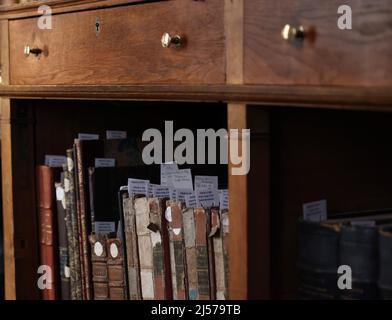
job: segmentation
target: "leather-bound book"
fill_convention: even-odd
[[[127,300],[127,290],[125,273],[124,264],[122,242],[119,238],[113,238],[111,239],[107,239],[107,247],[108,257],[107,264],[108,274],[109,294],[110,300]]]
[[[195,225],[194,208],[186,208],[183,212],[184,239],[186,255],[187,282],[187,295],[190,300],[198,300],[199,298],[198,282],[197,265],[196,239],[195,230]]]
[[[385,227],[380,230],[379,239],[379,262],[380,270],[378,283],[380,298],[387,300],[392,300],[392,227]]]
[[[55,188],[55,179],[59,179],[59,172],[53,168],[46,166],[37,166],[37,182],[38,198],[39,220],[40,255],[40,264],[48,266],[51,268],[51,272],[47,274],[48,277],[46,282],[49,288],[43,289],[42,292],[42,298],[45,300],[55,300],[59,298],[60,280],[59,281],[57,246],[57,238],[54,236],[57,234],[56,221],[57,220],[56,213]]]
[[[346,265],[351,267],[352,273],[352,289],[348,290],[339,290],[340,296],[343,299],[359,299],[361,300],[378,299],[378,286],[377,286],[379,266],[378,261],[378,231],[375,227],[343,225],[340,237],[339,262],[340,265]]]
[[[153,270],[154,288],[154,292],[155,300],[164,300],[166,297],[165,283],[164,252],[162,234],[162,221],[160,203],[158,198],[148,198],[149,212],[149,224],[147,227],[150,232],[150,237],[152,249],[153,261]]]
[[[137,236],[136,229],[136,219],[135,212],[133,204],[133,197],[129,197],[128,193],[124,193],[122,196],[123,206],[124,236],[126,244],[126,268],[127,272],[128,284],[129,296],[130,300],[141,300],[142,296],[141,292],[140,275],[139,261]]]
[[[224,299],[228,300],[229,298],[229,278],[230,274],[229,269],[229,210],[225,209],[221,211],[221,233],[223,249],[224,267]],[[219,294],[218,293],[219,291],[217,291],[217,300],[221,298]],[[217,289],[219,290],[219,285],[217,285]]]
[[[173,294],[173,300],[187,300],[186,274],[187,276],[186,267],[185,247],[182,214],[183,206],[181,202],[173,201],[167,201],[165,216],[168,221],[170,242],[170,257],[172,278]]]
[[[59,265],[60,269],[61,287],[61,300],[70,300],[70,272],[69,263],[68,244],[66,224],[66,207],[65,194],[64,190],[63,183],[56,183],[55,186],[56,191],[57,211],[58,240]]]
[[[210,296],[210,300],[216,300],[216,280],[215,259],[215,255],[214,236],[217,232],[219,228],[219,208],[214,207],[206,209],[207,219],[207,233],[208,237],[207,238],[208,256],[209,274]]]
[[[209,300],[211,297],[210,283],[209,266],[209,258],[207,238],[207,215],[205,209],[201,208],[195,208],[194,214],[195,224],[196,247],[197,273],[198,288],[199,296],[199,300]]]
[[[108,269],[107,262],[108,258],[107,251],[107,241],[106,236],[98,236],[93,234],[89,237],[91,248],[92,275],[93,285],[93,290],[94,300],[109,300]]]
[[[299,219],[299,248],[298,257],[299,295],[300,299],[336,299],[338,296],[337,279],[338,281],[337,272],[339,264],[339,245],[340,225],[323,224]]]
[[[80,238],[77,208],[75,181],[74,151],[75,150],[69,148],[66,152],[67,158],[66,170],[64,170],[65,186],[66,211],[67,219],[67,231],[69,248],[71,289],[71,300],[82,300],[81,264],[80,259]]]
[[[161,230],[162,236],[164,269],[165,285],[165,296],[166,300],[173,300],[173,290],[172,275],[171,268],[170,245],[170,238],[169,231],[168,222],[165,216],[167,201],[170,199],[164,198],[159,199],[160,204],[161,216]]]

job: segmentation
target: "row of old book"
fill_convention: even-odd
[[[139,145],[132,139],[100,140],[75,139],[73,148],[66,150],[66,161],[58,168],[58,158],[37,167],[37,187],[40,240],[40,264],[50,267],[42,293],[42,298],[48,300],[61,299],[65,300],[181,299],[227,299],[228,266],[227,247],[228,223],[228,209],[213,205],[206,207],[187,206],[182,199],[156,196],[128,191],[127,180],[144,179],[158,186],[161,178],[161,167],[157,165],[143,165]],[[220,186],[226,186],[224,168],[192,166],[192,175],[213,172],[222,177]],[[97,166],[97,159],[114,159],[115,166]]]
[[[304,299],[332,299],[351,300],[392,299],[392,214],[380,211],[369,215],[368,212],[344,214],[334,218],[319,222],[299,220],[299,249],[298,254],[299,298]]]

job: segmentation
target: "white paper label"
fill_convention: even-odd
[[[119,251],[117,245],[114,243],[113,242],[110,246],[110,253],[112,258],[117,258],[119,253]]]
[[[67,163],[67,159],[65,156],[55,155],[45,155],[45,165],[51,167],[61,167],[65,164]]]
[[[185,202],[186,200],[185,196],[193,195],[194,193],[194,191],[192,190],[188,190],[176,189],[177,195],[177,201],[181,202]]]
[[[97,134],[81,133],[78,134],[78,139],[81,140],[99,140],[99,135]]]
[[[225,190],[219,190],[219,200],[220,208],[221,210],[228,209],[229,209],[229,194],[227,189],[223,189]]]
[[[178,166],[176,163],[164,163],[160,165],[161,173],[161,185],[164,186],[173,186],[172,179],[171,175],[179,171]]]
[[[189,195],[186,195],[185,197],[185,201],[187,209],[188,208],[196,208],[197,206],[197,202],[196,195],[197,194],[193,193]]]
[[[94,222],[95,229],[95,233],[100,235],[109,234],[115,232],[115,222],[97,221]]]
[[[176,172],[171,175],[171,178],[173,183],[173,187],[177,189],[188,190],[193,190],[193,185],[191,171],[190,169],[184,169]]]
[[[154,184],[153,189],[153,197],[160,198],[170,198],[170,190],[169,188],[165,186],[161,186],[157,185],[156,187]]]
[[[117,131],[107,130],[106,133],[106,139],[109,140],[126,139],[127,137],[127,132],[125,131]]]
[[[115,167],[115,159],[111,158],[96,158],[95,161],[95,166],[96,168],[105,167]]]
[[[168,222],[172,222],[172,215],[171,208],[169,205],[165,211],[165,217]]]
[[[216,205],[215,200],[215,192],[212,190],[197,190],[196,192],[197,202],[197,206],[199,207],[208,208],[213,206]]]
[[[102,256],[103,252],[103,247],[101,243],[99,242],[95,242],[94,247],[94,251],[95,255],[99,257]]]
[[[64,274],[66,278],[70,278],[70,267],[68,266],[64,266]]]
[[[64,188],[60,186],[56,187],[56,200],[58,201],[62,201],[64,198],[65,193],[64,192]]]
[[[218,185],[218,177],[216,176],[195,176],[195,191],[202,190],[206,190],[208,189],[213,190],[214,194],[214,201],[215,205],[218,205],[220,198],[219,200]]]
[[[130,196],[141,195],[148,196],[149,188],[149,180],[135,179],[130,179],[132,178],[128,179],[128,192]]]
[[[327,201],[325,200],[321,200],[319,201],[311,202],[303,204],[303,216],[304,220],[311,221],[319,222],[322,221],[327,220]]]

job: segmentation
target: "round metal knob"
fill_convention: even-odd
[[[33,54],[37,56],[43,52],[43,50],[39,48],[32,48],[28,45],[25,45],[24,50],[24,54],[26,57],[30,55],[31,54]]]
[[[164,48],[168,48],[171,46],[180,47],[182,44],[182,40],[181,36],[177,35],[172,36],[168,33],[164,33],[161,39],[162,47]]]
[[[295,27],[292,26],[288,24],[286,24],[283,29],[282,32],[282,38],[287,41],[300,40],[305,38],[305,31],[303,26]]]

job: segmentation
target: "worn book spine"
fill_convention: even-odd
[[[72,258],[70,259],[72,300],[81,300],[82,298],[81,266],[80,257],[80,234],[79,229],[77,203],[76,199],[75,180],[74,151],[73,149],[69,149],[66,151],[67,155],[67,164],[68,184],[68,188],[66,188],[67,212],[69,209],[70,221],[68,225],[71,231],[70,231],[68,236],[70,240],[70,245],[72,253]]]
[[[94,173],[95,169],[94,167],[90,167],[89,169],[88,167],[89,185],[89,192],[90,210],[90,214],[91,230],[93,233],[96,232],[95,227],[95,220],[94,201]]]
[[[155,300],[154,284],[153,259],[153,251],[151,239],[151,233],[148,227],[150,223],[149,210],[149,206],[147,198],[143,197],[135,198],[134,202],[136,219],[136,228],[138,239],[138,247],[140,268],[141,290],[143,300]]]
[[[229,269],[229,210],[225,209],[221,211],[221,229],[222,245],[224,264],[224,299],[228,300],[229,298],[229,278],[230,274]],[[219,295],[217,295],[217,299],[219,299]]]
[[[149,210],[149,218],[150,222],[148,226],[150,233],[150,238],[152,247],[153,259],[153,268],[154,288],[154,292],[155,300],[165,300],[165,284],[164,261],[163,241],[162,236],[162,224],[160,203],[158,198],[148,198]]]
[[[70,300],[70,284],[69,263],[68,244],[66,224],[66,208],[65,193],[63,183],[60,182],[55,184],[56,193],[57,209],[58,240],[59,256],[59,261],[61,284],[61,300]]]
[[[82,280],[84,284],[84,297],[86,300],[90,300],[92,295],[91,284],[91,270],[89,257],[90,257],[89,247],[88,242],[88,238],[90,226],[87,209],[87,205],[88,197],[87,197],[85,181],[86,175],[85,169],[83,165],[83,157],[84,157],[82,144],[82,140],[75,139],[76,153],[77,164],[76,162],[77,171],[79,200],[79,211],[81,231],[81,256],[83,272],[83,276]]]
[[[169,227],[168,222],[165,216],[167,201],[170,199],[162,198],[160,199],[161,221],[161,228],[163,248],[164,271],[165,283],[165,296],[166,300],[173,300],[173,288],[170,257],[170,242]]]
[[[225,300],[226,285],[225,278],[225,266],[223,248],[223,242],[221,222],[219,208],[211,208],[211,227],[209,237],[211,237],[213,242],[214,268],[214,276],[213,278],[215,282],[215,299],[220,300]]]
[[[189,300],[198,300],[199,298],[198,282],[197,271],[197,261],[196,244],[195,225],[194,208],[186,208],[183,212],[184,238],[186,254],[187,283],[188,292],[188,296]]]
[[[109,288],[108,281],[109,283],[107,260],[108,260],[107,249],[107,241],[106,236],[99,236],[94,234],[90,235],[89,239],[91,247],[92,274],[94,300],[109,300]]]
[[[194,212],[195,227],[196,249],[196,261],[198,288],[199,296],[199,300],[210,300],[210,288],[209,265],[209,259],[207,237],[207,214],[204,208],[196,208]]]
[[[40,261],[41,265],[48,266],[52,272],[48,272],[47,286],[42,291],[42,298],[45,300],[55,300],[59,298],[59,279],[58,272],[57,241],[55,237],[56,231],[56,217],[55,188],[54,173],[53,169],[47,166],[37,166],[37,182],[39,214],[40,247]]]
[[[208,252],[209,272],[210,298],[212,300],[216,300],[216,279],[215,260],[215,256],[214,237],[219,227],[219,208],[212,207],[206,210],[207,218],[207,236],[208,234],[207,241]]]
[[[118,238],[114,238],[112,239],[107,239],[107,247],[108,257],[107,264],[108,274],[109,294],[110,300],[127,300],[127,290],[125,273],[123,255],[122,241]]]
[[[128,284],[129,294],[130,300],[141,300],[142,295],[141,295],[140,272],[139,263],[138,246],[136,230],[136,221],[135,212],[133,204],[133,197],[129,197],[129,194],[124,194],[123,197],[124,230],[125,235],[126,247],[127,266],[128,278]]]
[[[185,248],[183,232],[182,208],[182,203],[175,201],[169,201],[165,214],[165,216],[169,223],[170,247],[171,266],[173,289],[173,296],[174,300],[187,300],[186,273],[186,265]]]

